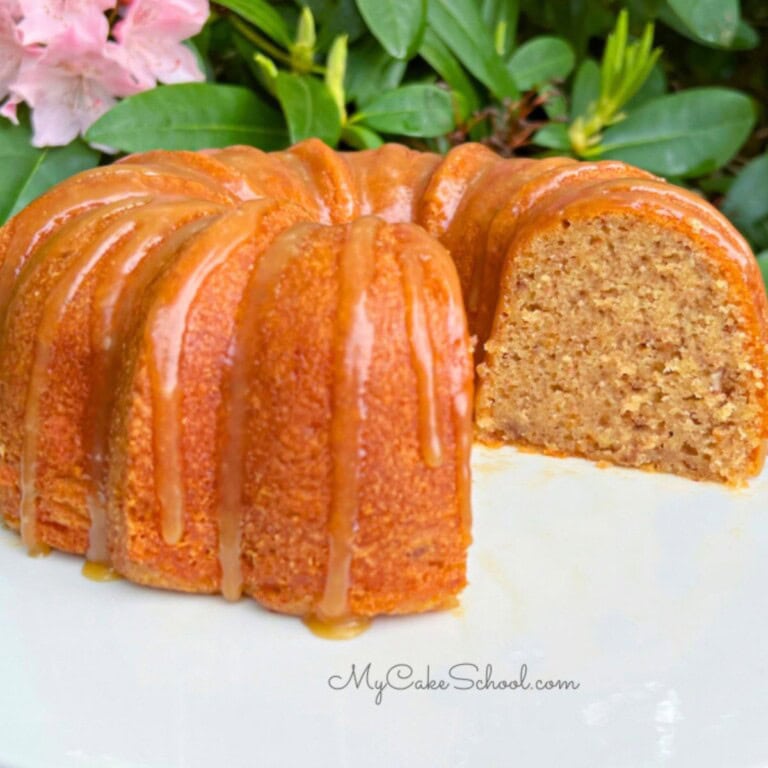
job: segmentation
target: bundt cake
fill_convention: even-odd
[[[469,458],[473,424],[477,437],[737,485],[760,470],[768,422],[765,382],[768,308],[758,269],[748,246],[717,211],[694,196],[618,161],[580,163],[566,158],[504,160],[478,144],[458,146],[443,157],[396,146],[341,154],[312,139],[275,154],[244,146],[198,152],[148,152],[75,176],[50,190],[0,229],[0,513],[33,553],[54,547],[106,563],[131,580],[156,587],[252,596],[269,608],[332,623],[379,614],[422,611],[451,605],[465,583],[465,556],[470,539]],[[472,334],[478,386],[473,396]]]

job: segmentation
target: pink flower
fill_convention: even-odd
[[[134,76],[138,77],[143,87],[153,87],[157,82],[174,83],[204,80],[193,53],[180,42],[198,33],[206,21],[209,10],[207,0],[132,0],[123,18],[114,26],[113,35],[120,45],[125,64]]]
[[[74,139],[121,98],[155,86],[158,82],[177,83],[204,79],[194,56],[181,41],[199,32],[208,17],[208,0],[40,0],[0,0],[0,116],[17,123],[17,105],[25,101],[31,109],[34,146],[63,145]],[[109,27],[116,14],[107,17],[104,12],[118,9],[120,16],[113,30],[113,40],[109,39]]]
[[[21,41],[21,37],[14,22],[12,5],[8,3],[0,3],[0,101],[8,95],[11,86],[19,71],[24,54],[24,47]]]
[[[47,43],[64,32],[73,29],[93,31],[97,30],[100,37],[106,41],[109,30],[108,22],[104,14],[105,10],[114,9],[117,0],[18,0],[23,16],[19,26],[23,41],[27,45],[31,43]]]
[[[12,87],[14,95],[26,101],[32,108],[33,142],[34,146],[65,145],[83,132],[116,102],[116,97],[123,97],[142,90],[115,58],[115,44],[101,40],[94,26],[90,31],[74,27],[50,41],[43,54],[31,65],[23,68]]]
[[[0,0],[0,12],[6,9],[14,21],[19,21],[23,15],[21,9],[20,0]]]
[[[21,103],[21,99],[16,96],[12,96],[4,102],[0,108],[0,115],[10,121],[15,125],[19,124],[17,113],[18,104]]]

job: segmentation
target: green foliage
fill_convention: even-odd
[[[352,47],[349,52],[347,69],[345,79],[347,99],[359,105],[363,105],[379,94],[397,87],[401,82],[407,68],[407,62],[394,59],[373,39],[369,39]]]
[[[481,0],[481,14],[486,28],[492,30],[495,48],[498,54],[503,57],[507,56],[513,51],[516,41],[516,35],[520,9],[518,0]]]
[[[659,174],[681,178],[701,176],[725,165],[744,142],[754,126],[755,116],[752,101],[743,94],[726,88],[699,88],[655,98],[638,107],[624,120],[606,131],[597,154],[603,158],[620,159]]]
[[[555,153],[588,158],[618,158],[699,190],[734,220],[756,250],[768,252],[768,120],[763,106],[768,100],[768,40],[760,37],[768,25],[768,6],[761,0],[517,0],[214,0],[208,26],[190,43],[206,73],[207,83],[165,86],[123,100],[88,130],[87,141],[125,153],[158,147],[192,149],[243,143],[271,150],[313,135],[332,145],[363,150],[393,139],[442,153],[461,141],[480,141],[507,155],[542,156]],[[0,222],[57,179],[98,162],[99,156],[80,141],[61,149],[39,150],[29,147],[29,130],[0,122],[0,154],[5,164]]]
[[[548,36],[541,36],[533,39],[520,46],[509,59],[508,68],[519,90],[524,91],[541,87],[552,81],[564,80],[573,69],[575,60],[574,52],[569,43],[561,38]]]
[[[99,154],[81,141],[76,141],[65,147],[40,149],[30,146],[31,132],[27,125],[14,126],[5,121],[0,121],[0,164],[4,170],[0,177],[0,222],[15,214],[52,185],[80,171],[96,166],[99,161]]]
[[[739,173],[727,193],[723,202],[722,209],[751,241],[756,249],[768,250],[768,154],[764,154],[750,161]]]
[[[692,39],[718,47],[729,47],[734,43],[739,27],[740,14],[739,0],[669,0],[664,16],[667,23],[677,28]]]
[[[362,112],[355,117],[367,127],[386,133],[408,136],[433,137],[442,135],[450,131],[454,125],[452,100],[449,93],[435,86],[414,84],[387,91],[368,103]]]
[[[767,250],[760,253],[756,255],[757,262],[760,268],[764,284],[768,287],[768,250]]]
[[[334,146],[341,136],[341,115],[330,91],[324,83],[307,75],[278,72],[276,80],[276,94],[287,120],[290,141],[294,143],[310,137],[317,137]]]
[[[477,90],[457,59],[431,29],[426,29],[419,52],[420,56],[433,68],[438,75],[453,91],[460,105],[461,120],[465,120],[480,109],[480,100]]]
[[[233,11],[266,35],[280,45],[288,47],[291,43],[291,34],[287,24],[271,3],[266,0],[219,0],[218,5]]]
[[[429,26],[466,68],[473,75],[497,97],[514,97],[519,94],[513,78],[508,71],[503,60],[496,50],[492,33],[484,24],[476,2],[472,0],[429,0],[427,17]]]
[[[597,98],[588,103],[583,113],[577,113],[569,130],[569,136],[574,152],[582,158],[601,153],[602,132],[606,126],[610,126],[624,119],[623,109],[638,92],[650,74],[661,52],[659,48],[652,51],[653,25],[646,24],[641,38],[636,42],[629,42],[629,16],[625,10],[619,14],[615,29],[608,37],[599,71],[599,86]]]
[[[357,0],[357,6],[368,27],[387,52],[396,59],[410,59],[418,49],[426,24],[427,0]]]
[[[286,135],[283,120],[279,114],[249,89],[229,85],[195,83],[167,86],[143,92],[125,99],[104,115],[85,134],[89,142],[128,152],[142,151],[156,148],[169,149],[198,149],[212,147],[222,147],[234,144],[252,144],[269,150],[285,145]]]

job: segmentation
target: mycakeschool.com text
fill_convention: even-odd
[[[408,663],[397,663],[375,670],[372,661],[365,664],[351,664],[350,668],[340,673],[331,675],[327,680],[328,686],[335,691],[367,691],[372,693],[374,704],[379,705],[383,702],[385,693],[409,691],[434,691],[487,692],[493,691],[550,693],[555,692],[570,692],[580,689],[581,682],[570,679],[548,679],[534,677],[530,672],[527,664],[523,663],[517,669],[509,671],[496,670],[492,663],[480,664],[469,662],[459,662],[441,670],[434,670],[430,664],[418,668]]]

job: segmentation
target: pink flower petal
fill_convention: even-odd
[[[106,41],[109,31],[109,25],[103,11],[115,8],[116,0],[18,0],[24,17],[19,26],[24,44],[47,43],[56,37],[71,29],[77,29],[82,34]]]
[[[191,37],[199,32],[207,20],[210,11],[208,0],[164,0],[160,3],[156,0],[133,0],[128,7],[122,20],[115,25],[113,33],[117,42],[125,42],[129,37],[147,35],[156,39],[166,39],[180,41]]]
[[[159,81],[165,83],[175,83],[204,80],[204,76],[190,50],[179,42],[199,32],[208,17],[209,9],[207,0],[169,0],[159,3],[148,0],[133,0],[122,20],[114,26],[113,35],[120,45],[124,64],[140,81],[144,87],[152,87]]]
[[[17,108],[19,103],[21,103],[21,99],[16,96],[12,96],[4,102],[0,108],[0,116],[1,116],[11,121],[14,125],[18,125],[19,121],[17,115]]]
[[[17,75],[24,55],[24,50],[18,30],[14,22],[11,11],[8,7],[0,5],[0,101],[10,92],[10,87]]]
[[[13,92],[32,106],[32,122],[34,130],[33,145],[38,146],[66,144],[86,129],[115,103],[116,98],[137,92],[141,89],[136,82],[111,54],[113,43],[100,43],[81,35],[79,30],[72,29],[51,40],[44,53],[31,66],[23,67],[13,87]]]
[[[122,62],[123,66],[128,69],[144,89],[154,87],[158,81],[167,84],[197,81],[202,81],[204,77],[192,52],[182,44],[174,40],[139,35],[131,38],[129,42],[119,46],[115,53],[117,60]]]
[[[0,13],[4,8],[10,14],[14,21],[19,21],[23,15],[19,0],[0,0]]]
[[[116,103],[116,98],[97,80],[83,78],[79,79],[64,77],[49,80],[52,91],[50,97],[39,100],[32,113],[33,146],[50,146],[67,144],[80,134],[85,132],[90,125]]]

